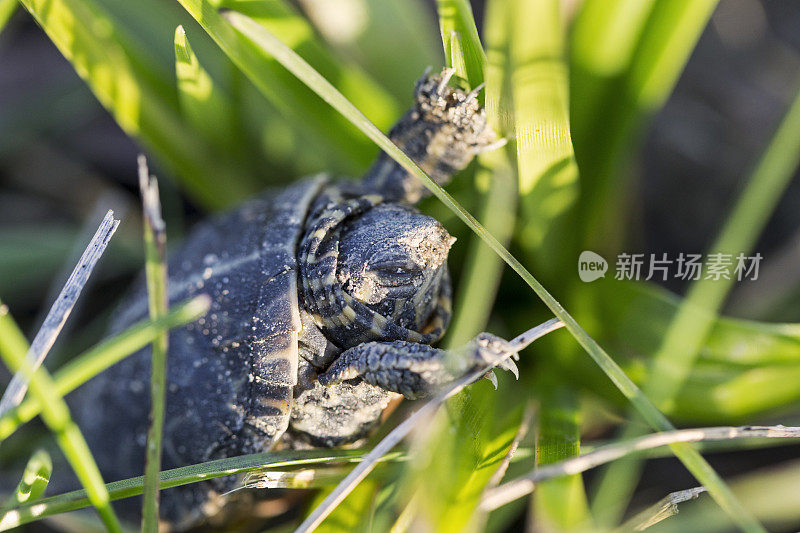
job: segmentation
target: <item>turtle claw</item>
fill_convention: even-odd
[[[514,345],[503,339],[494,335],[487,333],[481,333],[474,341],[477,347],[478,357],[486,363],[490,364],[494,363],[498,367],[509,371],[514,374],[515,378],[519,380],[519,371],[514,361],[520,359]]]
[[[479,93],[485,86],[485,82],[481,83],[470,91],[466,96],[464,102],[468,102],[474,99],[477,99],[477,97]]]
[[[508,143],[508,138],[501,138],[501,139],[485,145],[479,148],[476,152],[478,154],[490,152],[503,147]]]
[[[442,78],[437,88],[437,94],[443,96],[446,87],[451,79],[455,74],[455,69],[451,68],[444,68],[441,74]]]
[[[498,363],[498,366],[506,370],[510,371],[514,375],[517,380],[519,379],[519,371],[517,366],[511,358],[507,358]]]
[[[483,379],[485,379],[491,382],[495,390],[499,389],[498,388],[498,381],[496,376],[493,371],[490,370],[490,371],[486,373],[483,377]]]

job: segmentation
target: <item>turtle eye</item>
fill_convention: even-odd
[[[371,257],[369,263],[369,270],[377,277],[377,281],[383,286],[392,287],[409,284],[420,274],[420,269],[418,265],[412,261],[408,254],[403,252],[403,250],[391,249],[376,254]]]
[[[388,286],[395,286],[409,283],[420,274],[419,266],[410,261],[388,261],[372,265],[371,269],[378,277],[381,283]]]

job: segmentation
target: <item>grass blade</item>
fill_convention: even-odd
[[[539,269],[547,274],[560,271],[566,259],[565,252],[574,232],[557,227],[574,204],[578,193],[578,168],[574,156],[570,132],[567,66],[564,60],[564,31],[560,13],[560,3],[556,0],[514,0],[511,5],[513,19],[510,46],[511,87],[513,96],[519,182],[521,230],[516,238],[531,259],[535,259]],[[538,20],[536,33],[530,31],[530,20]],[[569,262],[574,258],[569,253]]]
[[[42,409],[42,419],[55,436],[57,441],[79,480],[86,490],[88,498],[97,511],[109,531],[116,532],[121,531],[120,523],[110,504],[109,496],[99,471],[86,442],[78,427],[71,419],[68,407],[61,396],[57,392],[49,373],[43,368],[33,371],[25,357],[28,347],[22,334],[8,313],[8,308],[0,302],[0,340],[0,356],[11,371],[22,371],[28,381],[31,394],[39,399]]]
[[[225,151],[233,153],[237,143],[238,134],[233,122],[235,114],[234,105],[199,62],[188,40],[183,26],[178,26],[175,31],[174,43],[175,51],[175,64],[178,93],[182,113],[192,127],[217,146],[225,147]]]
[[[160,488],[165,489],[231,475],[270,469],[329,463],[333,461],[344,462],[356,462],[362,460],[364,452],[357,450],[306,450],[261,453],[216,460],[160,472]],[[91,505],[84,489],[46,498],[11,509],[0,521],[0,532],[58,514],[80,509]],[[142,494],[144,478],[140,476],[133,478],[113,482],[105,485],[111,500],[117,500]],[[382,457],[382,461],[398,460],[398,453]]]
[[[256,23],[244,16],[231,12],[226,14],[227,20],[256,44],[274,57],[283,65],[316,92],[408,171],[419,178],[431,192],[460,218],[467,226],[484,240],[533,290],[554,314],[564,322],[567,329],[623,394],[654,429],[665,431],[675,429],[671,423],[641,391],[613,360],[561,305],[506,248],[482,227],[477,220],[440,187],[373,124],[344,98],[336,89],[290,49]],[[677,444],[672,447],[676,455],[709,491],[715,499],[737,522],[750,531],[764,531],[761,527],[741,505],[713,470],[697,451],[685,444]],[[204,12],[195,10],[188,0],[181,0],[181,4],[202,16]]]
[[[537,469],[547,469],[552,464],[573,459],[580,455],[580,413],[576,394],[574,390],[553,376],[538,379],[539,397],[541,405],[537,419],[538,427],[536,442],[536,457]],[[584,531],[592,529],[588,503],[582,477],[574,474],[546,481],[538,485],[532,503],[537,520],[547,531]]]
[[[448,67],[455,69],[456,76],[469,81],[469,75],[467,71],[461,39],[459,33],[451,30],[449,41],[450,50],[445,50],[446,63]],[[471,82],[469,86],[473,86]]]
[[[800,92],[798,92],[787,114],[753,173],[720,234],[710,248],[709,254],[726,254],[734,258],[739,254],[749,254],[800,162],[800,155],[796,149],[800,141]],[[668,409],[673,409],[677,394],[695,364],[701,347],[708,337],[719,311],[735,280],[731,279],[702,279],[692,284],[685,299],[669,326],[658,350],[653,356],[650,378],[645,385],[649,398]],[[614,494],[630,494],[639,468],[630,463],[609,469],[600,486],[603,494],[613,490]],[[608,502],[601,496],[597,509],[603,508],[610,519],[621,515],[623,499],[615,498],[615,502]],[[623,433],[629,437],[635,434],[634,429]]]
[[[209,299],[202,295],[172,307],[168,314],[157,320],[142,320],[114,337],[105,340],[93,348],[74,358],[54,374],[53,379],[56,390],[59,395],[64,396],[109,367],[152,342],[161,332],[190,323],[206,313],[210,304]],[[0,441],[6,439],[21,425],[31,420],[41,412],[41,404],[38,398],[29,397],[17,408],[0,418]],[[14,343],[13,338],[8,337],[7,342]]]
[[[373,513],[380,486],[374,479],[367,478],[346,497],[317,529],[318,533],[339,533],[345,531],[355,533],[366,533],[372,531],[386,531],[376,526]],[[316,507],[329,493],[332,488],[327,486],[326,490],[318,491],[310,505],[311,509]]]
[[[253,189],[253,178],[238,167],[235,162],[220,163],[220,159],[211,156],[215,151],[190,128],[186,128],[174,101],[167,96],[167,83],[135,67],[143,51],[127,46],[115,33],[121,26],[103,8],[90,0],[21,0],[21,4],[29,11],[61,52],[65,56],[126,133],[143,141],[153,153],[181,179],[189,191],[206,206],[221,207],[241,198]]]
[[[437,0],[437,10],[439,17],[440,32],[444,49],[452,62],[452,56],[449,52],[453,49],[452,39],[455,34],[461,39],[466,76],[462,76],[469,80],[472,88],[483,82],[483,74],[487,60],[477,30],[473,16],[471,6],[468,0]],[[456,66],[451,64],[447,66]]]
[[[737,254],[749,255],[800,162],[800,152],[796,149],[800,142],[800,92],[798,92],[788,112],[750,178],[720,234],[707,254],[730,254],[735,258]],[[646,389],[653,400],[659,403],[668,402],[674,398],[696,360],[700,347],[706,339],[720,308],[735,280],[731,279],[703,279],[692,284],[682,305],[667,332],[661,348],[654,356],[652,376],[659,376],[649,381]]]
[[[4,507],[2,512],[6,512],[10,508],[28,502],[32,502],[38,499],[44,492],[49,482],[50,476],[52,472],[52,461],[49,454],[45,450],[41,449],[33,453],[26,466],[21,479],[14,493]]]
[[[4,29],[6,25],[13,15],[16,13],[18,5],[18,0],[0,0],[0,33]]]
[[[102,255],[119,224],[119,220],[113,219],[113,212],[108,211],[93,237],[82,255],[55,301],[35,337],[26,355],[26,365],[30,371],[35,371],[43,362],[69,316],[97,262]],[[0,417],[21,402],[27,389],[27,382],[24,376],[16,373],[0,401]]]
[[[583,177],[581,216],[588,249],[611,250],[620,243],[622,226],[620,215],[624,210],[616,208],[621,195],[612,195],[626,174],[620,169],[632,144],[637,144],[637,134],[644,123],[662,106],[673,89],[718,0],[673,0],[662,2],[617,2],[609,21],[610,25],[597,30],[607,35],[618,34],[620,41],[609,35],[602,41],[611,45],[618,43],[629,47],[607,62],[597,61],[590,68],[611,64],[611,68],[622,69],[621,73],[606,88],[602,71],[589,72],[589,76],[598,76],[601,87],[597,90],[593,84],[595,78],[573,79],[576,89],[588,82],[590,91],[600,90],[603,105],[593,108],[597,112],[590,117],[581,112],[576,117],[576,148]],[[587,38],[579,42],[583,50],[595,46]],[[575,94],[573,100],[580,103],[584,94]],[[580,124],[583,117],[588,122]]]
[[[484,507],[488,509],[494,509],[526,494],[533,491],[536,483],[562,476],[579,474],[603,464],[614,461],[626,456],[644,451],[677,443],[716,441],[727,441],[735,439],[769,438],[790,439],[800,439],[800,427],[779,426],[728,426],[686,429],[650,434],[645,436],[601,446],[585,454],[553,464],[538,467],[529,473],[492,490],[486,497]]]
[[[460,346],[486,327],[503,270],[503,261],[476,235],[471,238],[456,299],[453,319],[447,335],[446,346]],[[487,189],[479,217],[487,232],[495,236],[503,246],[508,246],[514,230],[518,197],[516,176],[509,155],[509,147],[505,146],[479,155],[476,173],[476,184]],[[501,136],[506,136],[501,115],[508,110],[500,107],[506,101],[502,96],[508,89],[508,46],[510,17],[509,0],[495,0],[488,4],[484,34],[488,49],[486,71],[485,106],[488,124]],[[470,79],[470,86],[477,86]],[[472,303],[481,302],[481,306]]]
[[[564,25],[561,19],[561,3],[557,0],[513,0],[510,4],[509,72],[513,102],[520,206],[517,241],[545,276],[561,271],[573,232],[566,232],[558,227],[577,198],[578,174],[570,135],[567,67],[564,57]],[[549,369],[544,369],[543,375],[538,376],[536,388],[541,407],[536,445],[537,462],[550,463],[578,455],[580,446],[579,407],[569,387]],[[582,479],[578,476],[548,482],[533,497],[534,512],[545,530],[564,531],[585,528],[589,522],[587,501]],[[537,31],[530,32],[530,20],[537,20]]]
[[[145,254],[145,268],[150,319],[154,321],[166,315],[168,310],[167,268],[166,259],[166,229],[161,214],[161,207],[157,182],[155,177],[150,175],[144,155],[140,155],[138,160],[139,170],[139,184],[142,198]],[[151,384],[151,398],[150,426],[147,435],[142,524],[142,530],[146,532],[154,532],[158,530],[159,516],[159,482],[158,478],[161,464],[161,448],[165,407],[168,339],[168,331],[162,331],[152,342]]]
[[[412,495],[413,499],[403,501],[410,514],[415,516],[419,522],[427,524],[432,532],[480,530],[484,516],[476,512],[485,488],[504,466],[504,461],[513,446],[523,420],[523,409],[513,402],[519,399],[519,392],[511,383],[502,382],[496,392],[489,383],[475,384],[449,400],[441,411],[423,426],[419,426],[417,433],[409,444],[410,466],[398,493]]]

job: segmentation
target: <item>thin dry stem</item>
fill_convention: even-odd
[[[672,492],[658,502],[639,513],[617,529],[619,533],[630,531],[642,531],[670,517],[679,513],[678,505],[687,501],[697,499],[702,493],[706,492],[706,488],[701,486],[680,491]]]
[[[730,426],[689,429],[657,433],[619,443],[606,445],[584,455],[535,469],[526,475],[504,484],[488,492],[481,503],[481,508],[487,511],[493,510],[530,493],[534,490],[535,484],[547,479],[580,473],[636,452],[683,442],[715,441],[748,438],[800,438],[800,427],[778,426],[744,426],[734,427]]]
[[[109,210],[94,235],[52,306],[43,323],[30,346],[25,358],[28,363],[22,367],[34,372],[42,364],[70,314],[97,262],[101,257],[120,222],[113,217],[113,211]],[[28,380],[21,370],[15,374],[0,402],[0,417],[20,404],[24,397],[28,387]]]

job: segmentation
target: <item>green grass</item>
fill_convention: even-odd
[[[758,238],[792,177],[800,159],[795,148],[800,142],[800,94],[798,94],[783,122],[749,179],[719,235],[709,249],[708,254],[727,254],[734,258],[739,254],[750,255]],[[735,282],[733,278],[725,280],[702,279],[693,283],[673,319],[666,328],[661,345],[652,357],[652,364],[645,390],[649,397],[664,409],[671,410],[680,389],[684,384],[710,334],[718,313]],[[611,466],[599,487],[598,494],[617,494],[617,502],[612,502],[603,497],[596,504],[599,513],[611,513],[610,521],[618,520],[624,508],[619,504],[626,501],[618,495],[631,493],[641,466],[621,461],[617,466]],[[637,430],[626,430],[622,436],[629,437],[636,434]]]
[[[41,497],[47,486],[53,469],[52,460],[49,455],[45,450],[41,449],[33,453],[26,466],[21,479],[14,493],[2,508],[4,512],[11,508],[16,507],[29,501],[35,501]]]
[[[500,392],[478,383],[448,402],[427,430],[409,442],[410,460],[385,465],[390,475],[368,477],[322,524],[321,529],[384,528],[420,520],[437,532],[497,525],[519,513],[500,509],[487,517],[478,509],[482,492],[511,446],[524,404],[537,402],[535,462],[540,465],[579,456],[584,426],[600,410],[613,409],[660,432],[673,429],[672,416],[686,423],[755,422],[775,409],[796,412],[799,399],[786,378],[800,375],[799,326],[739,321],[719,316],[731,283],[699,282],[681,300],[642,282],[581,284],[574,273],[576,255],[585,248],[615,255],[627,243],[627,203],[642,131],[668,98],[716,4],[714,0],[669,1],[587,0],[573,21],[564,21],[557,0],[488,0],[480,31],[467,0],[439,0],[434,21],[417,0],[384,0],[344,3],[337,14],[306,5],[308,17],[286,1],[142,0],[136,7],[114,0],[20,0],[127,134],[138,139],[185,195],[206,210],[222,208],[267,185],[279,185],[312,171],[327,170],[346,176],[359,175],[380,148],[424,182],[441,204],[425,203],[459,239],[450,262],[457,279],[454,320],[445,344],[457,347],[483,329],[507,335],[556,315],[570,334],[559,334],[523,354],[521,382],[502,379]],[[104,486],[60,397],[122,358],[154,342],[154,416],[159,419],[166,331],[201,316],[209,302],[197,300],[166,309],[163,288],[163,260],[155,260],[151,233],[145,233],[148,281],[161,305],[151,307],[151,318],[83,353],[51,376],[43,370],[34,373],[29,398],[0,420],[1,442],[40,414],[78,468],[88,492],[45,499],[45,517],[94,504],[110,528],[116,527],[108,500],[145,492],[145,531],[155,527],[157,489],[260,468],[299,465],[276,453],[235,459],[164,473],[157,482],[158,422],[146,478]],[[491,127],[509,141],[505,147],[483,155],[444,192],[383,134],[409,103],[414,80],[427,64],[453,66],[468,87],[487,82],[483,97]],[[618,526],[639,472],[623,459],[591,499],[578,475],[547,481],[537,488],[530,503],[537,526],[559,532]],[[749,252],[797,165],[798,104],[794,104],[712,249]],[[671,449],[736,525],[747,531],[762,531],[763,507],[753,507],[738,484],[726,485],[691,444],[678,443]],[[33,263],[59,264],[47,250],[23,250],[19,239],[1,239],[12,261],[0,262],[3,273],[33,272]],[[12,370],[27,343],[12,330],[0,339],[0,349]],[[534,459],[526,456],[513,464],[507,478],[533,467]],[[37,518],[28,503],[15,502],[23,523]],[[15,5],[0,0],[0,30]],[[54,239],[51,248],[65,254],[65,238]],[[349,452],[330,452],[307,460],[347,456]],[[26,273],[31,289],[44,281]],[[680,524],[681,514],[659,525]]]
[[[304,451],[273,452],[248,455],[212,461],[175,469],[162,471],[159,477],[159,487],[165,489],[234,474],[240,474],[285,468],[309,466],[334,462],[344,463],[357,462],[365,453],[352,450],[312,450]],[[26,503],[15,508],[13,514],[0,519],[0,531],[59,514],[84,508],[92,504],[86,490],[79,490]],[[105,486],[111,501],[142,494],[144,489],[144,477],[139,477],[113,482]],[[396,454],[384,458],[385,462],[398,458]]]
[[[150,424],[147,435],[145,472],[143,493],[142,532],[158,532],[159,514],[159,474],[161,468],[162,443],[166,401],[167,373],[168,331],[162,330],[151,344],[151,375],[150,382],[151,400]],[[157,179],[150,175],[144,155],[139,157],[139,185],[142,198],[144,230],[145,264],[149,314],[154,322],[168,314],[169,305],[166,248],[166,227],[161,215],[161,206]]]
[[[58,393],[52,379],[44,369],[32,370],[31,363],[26,360],[25,355],[28,350],[27,342],[8,312],[8,308],[0,302],[0,350],[0,356],[11,371],[21,373],[28,381],[31,395],[39,400],[42,419],[53,434],[74,472],[86,490],[88,499],[94,506],[109,531],[122,531],[119,521],[110,505],[109,496],[100,473],[87,444],[79,428],[71,419],[69,410],[64,400]]]

